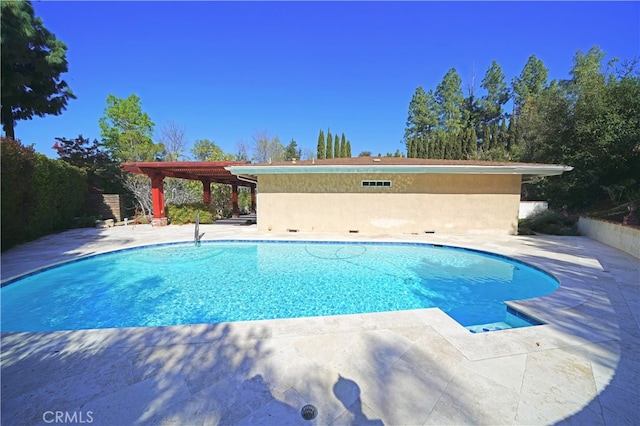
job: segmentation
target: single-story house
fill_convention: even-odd
[[[543,164],[377,157],[359,157],[253,164],[235,164],[224,168],[241,180],[257,184],[257,226],[261,231],[395,233],[423,233],[427,232],[489,234],[516,234],[522,181],[540,176],[556,176],[573,169],[567,166]]]

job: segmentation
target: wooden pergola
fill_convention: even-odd
[[[248,180],[243,180],[229,172],[224,167],[242,165],[247,165],[245,161],[219,161],[217,162],[133,162],[121,164],[122,170],[132,173],[148,175],[151,180],[152,186],[153,220],[152,218],[152,226],[166,226],[168,222],[165,215],[164,178],[168,177],[201,181],[203,185],[203,202],[210,205],[212,201],[211,196],[211,183],[218,183],[231,185],[232,191],[232,208],[234,217],[239,217],[238,196],[238,186],[250,187],[251,193],[251,211],[255,213],[255,193],[256,183]]]

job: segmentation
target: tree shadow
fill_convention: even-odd
[[[148,424],[237,423],[255,408],[273,399],[267,384],[257,375],[249,374],[259,360],[269,359],[269,352],[262,349],[261,340],[264,329],[235,327],[232,323],[171,327],[90,330],[44,333],[2,333],[2,424],[39,424],[45,422],[45,412],[90,413],[94,424]]]

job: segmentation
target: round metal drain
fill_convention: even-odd
[[[302,417],[306,420],[310,420],[314,419],[317,415],[317,409],[315,406],[308,404],[310,405],[306,405],[302,408],[301,413]]]

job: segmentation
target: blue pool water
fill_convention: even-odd
[[[188,324],[365,313],[438,307],[472,332],[521,326],[503,302],[548,294],[558,287],[557,280],[540,270],[508,258],[467,250],[422,244],[368,243],[251,242],[205,242],[196,247],[192,244],[168,244],[120,251],[91,257],[49,269],[10,283],[1,288],[1,331],[37,331]]]

